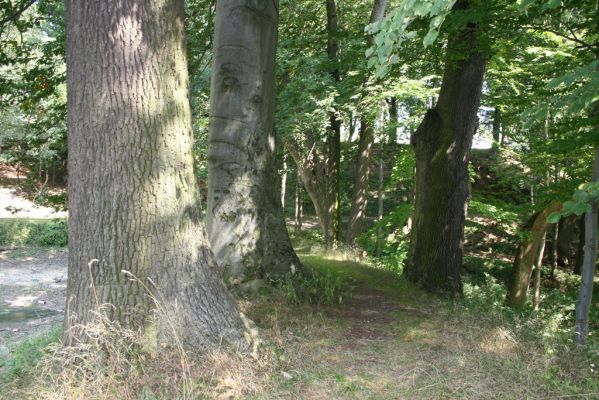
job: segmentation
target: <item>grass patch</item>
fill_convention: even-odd
[[[66,219],[37,219],[15,218],[9,218],[5,219],[0,219],[0,245],[7,246],[24,246],[47,247],[63,247],[67,245],[67,224]]]
[[[48,330],[38,333],[33,337],[24,340],[16,344],[13,348],[9,348],[9,355],[0,361],[0,382],[7,385],[14,385],[31,378],[35,373],[35,368],[44,354],[44,350],[51,344],[59,341],[62,330],[61,325],[57,325]]]

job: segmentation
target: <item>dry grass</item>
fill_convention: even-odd
[[[36,370],[37,378],[26,388],[15,389],[11,398],[50,399],[390,399],[490,399],[599,398],[596,372],[589,371],[584,353],[559,347],[551,354],[535,339],[523,334],[499,316],[468,311],[459,304],[445,302],[418,291],[406,289],[393,275],[346,261],[338,261],[336,255],[330,259],[315,258],[310,260],[354,276],[358,285],[353,298],[341,306],[289,305],[280,292],[264,293],[240,300],[242,311],[260,326],[265,344],[257,357],[245,356],[221,348],[197,358],[187,353],[183,364],[180,352],[162,353],[154,357],[139,351],[138,337],[99,317],[98,326],[89,328],[90,341],[84,346],[71,348],[56,346]]]

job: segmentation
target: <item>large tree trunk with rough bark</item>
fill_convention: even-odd
[[[581,280],[581,286],[575,312],[576,316],[575,321],[575,343],[580,346],[586,345],[588,333],[588,320],[592,297],[597,255],[597,226],[598,204],[597,199],[591,202],[591,210],[585,216],[585,236],[584,257]],[[599,181],[599,148],[595,148],[595,159],[592,178],[594,183]],[[599,105],[596,110],[599,111]]]
[[[209,172],[209,183],[207,205],[207,230],[213,250],[227,281],[234,284],[258,276],[281,276],[299,269],[300,263],[289,240],[280,199],[280,184],[275,165],[274,111],[275,85],[274,78],[278,20],[278,1],[222,0],[217,3],[213,69],[212,77],[208,160]]]
[[[188,95],[188,82],[183,23],[184,13],[182,0],[158,0],[154,2],[131,0],[108,3],[100,1],[68,0],[66,4],[67,37],[66,44],[67,55],[69,175],[69,265],[64,338],[66,343],[86,339],[77,326],[92,323],[99,306],[110,304],[103,309],[109,318],[144,335],[156,346],[157,340],[175,345],[179,341],[188,349],[202,351],[211,344],[226,342],[245,348],[249,347],[244,323],[234,301],[223,284],[203,227],[193,169],[192,148],[193,142]],[[153,298],[158,299],[162,312],[158,312]]]
[[[550,214],[554,212],[559,211],[562,205],[560,202],[553,202],[546,209],[534,217],[529,229],[525,230],[524,238],[518,247],[518,251],[513,265],[511,277],[508,284],[507,303],[509,307],[521,307],[525,304],[528,290],[534,265],[539,252],[539,248],[544,245],[544,241],[549,225],[547,219]]]
[[[463,256],[463,239],[465,216],[469,192],[468,172],[467,168],[472,141],[477,127],[477,116],[486,64],[485,58],[480,52],[477,42],[479,27],[470,25],[451,35],[448,42],[444,77],[436,107],[427,112],[423,121],[412,138],[416,159],[416,187],[414,217],[409,252],[405,270],[409,279],[420,284],[427,290],[455,295],[461,294],[462,288],[460,273]],[[467,8],[467,1],[459,1],[455,7]]]
[[[363,220],[365,216],[368,198],[368,188],[372,149],[374,142],[374,134],[372,125],[367,116],[362,116],[360,120],[361,122],[358,147],[356,159],[356,167],[351,209],[346,236],[346,245],[355,246],[357,236],[361,233]],[[370,24],[380,21],[384,16],[387,0],[375,0],[369,21]],[[371,35],[368,40],[369,45],[372,45],[373,40]]]

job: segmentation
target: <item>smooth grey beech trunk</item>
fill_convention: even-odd
[[[296,271],[302,266],[292,247],[287,231],[280,199],[280,183],[275,164],[274,112],[275,90],[275,60],[278,20],[278,0],[220,0],[217,2],[211,92],[208,160],[209,174],[207,208],[207,229],[212,247],[226,280],[232,285],[257,276],[279,276]]]
[[[243,349],[248,348],[250,341],[243,319],[222,281],[205,233],[198,205],[198,196],[193,170],[191,121],[188,94],[188,77],[184,36],[184,9],[182,0],[125,0],[114,2],[79,0],[68,0],[66,4],[69,174],[69,265],[64,338],[67,344],[86,339],[78,327],[92,322],[99,307],[108,304],[104,311],[110,319],[141,333],[152,343],[182,343],[185,348],[200,352],[212,344],[227,342]]]
[[[448,40],[444,76],[436,106],[427,112],[423,121],[412,138],[416,159],[416,176],[414,218],[409,250],[405,271],[408,277],[430,291],[441,292],[454,296],[462,293],[461,272],[463,256],[463,238],[466,209],[470,192],[467,167],[473,138],[477,127],[477,116],[486,64],[486,60],[479,50],[478,38],[481,28],[470,23],[460,31],[451,34]],[[469,7],[468,1],[458,1],[453,9],[465,9]]]
[[[585,214],[585,234],[584,257],[581,278],[581,286],[575,312],[576,316],[575,321],[575,343],[580,346],[586,345],[588,333],[588,318],[591,305],[593,290],[593,283],[595,275],[597,252],[597,224],[598,204],[596,199],[591,203],[591,211]],[[599,181],[599,148],[595,148],[595,159],[592,178],[594,183]]]

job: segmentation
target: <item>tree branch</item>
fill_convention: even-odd
[[[38,0],[27,0],[21,4],[20,8],[17,9],[13,14],[8,16],[1,20],[0,21],[0,27],[1,27],[8,22],[13,21],[13,22],[18,18],[30,7]]]

